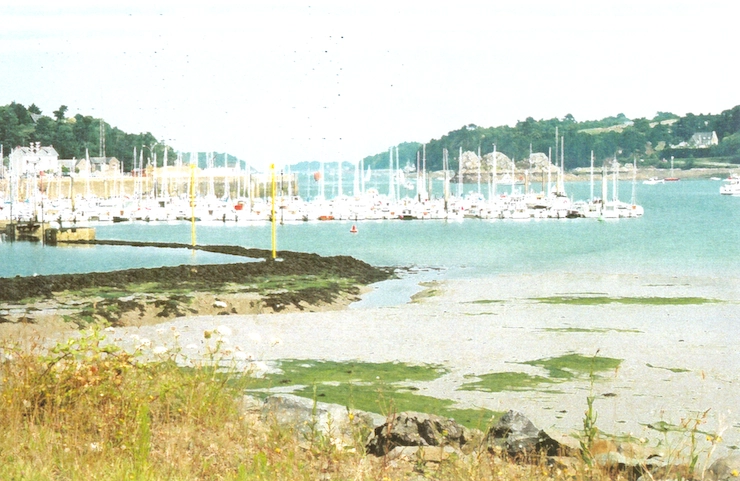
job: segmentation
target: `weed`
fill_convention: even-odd
[[[657,306],[670,305],[697,305],[721,302],[715,299],[711,299],[698,297],[619,297],[597,296],[552,296],[548,297],[531,298],[533,300],[541,303],[552,304],[575,305],[602,305],[614,303],[633,305],[653,305]]]

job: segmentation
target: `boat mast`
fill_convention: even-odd
[[[593,151],[591,151],[590,162],[590,202],[593,202],[594,198],[594,155]]]
[[[602,205],[607,201],[608,191],[608,181],[607,164],[605,160],[602,166],[602,195],[601,199],[602,201]]]
[[[163,154],[163,163],[162,184],[161,193],[164,198],[168,198],[168,187],[167,189],[168,181],[167,171],[168,167],[168,159],[166,142],[163,142],[164,153]]]
[[[337,197],[341,198],[343,196],[342,181],[342,164],[341,160],[338,160],[337,165],[338,165],[337,172],[338,191]]]
[[[359,190],[359,174],[360,170],[359,169],[360,163],[359,161],[355,163],[355,164],[353,184],[353,196],[358,197],[360,193]]]
[[[497,152],[496,145],[494,142],[493,147],[493,156],[492,179],[492,198],[497,195]]]
[[[426,145],[424,143],[422,153],[422,172],[424,200],[427,200],[429,197],[427,189],[427,185],[426,162]]]
[[[558,193],[561,195],[565,195],[564,184],[564,136],[561,136],[561,143],[560,141],[561,152],[560,163],[561,161],[560,170],[560,184],[558,188]]]
[[[477,190],[478,196],[480,199],[481,191],[481,164],[482,162],[480,146],[479,144],[478,153],[478,158],[477,179]]]
[[[365,190],[365,186],[364,165],[364,158],[360,160],[360,174],[361,190],[361,194],[363,194],[364,196]]]
[[[396,183],[396,198],[399,199],[401,198],[401,194],[400,190],[402,181],[403,179],[402,174],[400,168],[400,162],[399,155],[398,146],[395,146],[396,159],[395,170],[397,178]]]
[[[417,149],[416,172],[416,195],[417,201],[421,201],[422,182],[421,175],[420,153]]]
[[[634,207],[636,204],[636,170],[637,166],[636,161],[636,156],[633,155],[633,168],[632,189],[632,194],[631,203]]]
[[[460,145],[459,149],[458,166],[458,197],[461,198],[464,196],[463,185],[463,173],[462,152],[462,148]]]
[[[394,195],[395,191],[393,179],[394,173],[393,152],[393,148],[389,146],[389,188],[388,193],[389,199],[394,200]]]
[[[618,178],[619,165],[615,154],[612,165],[613,165],[614,170],[613,175],[613,201],[617,202],[618,198],[618,186],[617,182]]]
[[[444,186],[444,201],[445,211],[447,211],[449,195],[449,164],[448,151],[445,147],[443,150]]]
[[[548,147],[547,150],[547,195],[549,198],[552,193],[552,147]]]

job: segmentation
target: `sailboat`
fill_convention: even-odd
[[[671,176],[664,179],[667,182],[672,182],[679,181],[680,179],[674,176],[674,169],[673,162],[674,158],[675,157],[671,156]]]

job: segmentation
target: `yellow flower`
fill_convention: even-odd
[[[734,477],[738,477],[739,474],[740,476],[740,474],[737,469],[733,469],[731,472],[731,475]]]

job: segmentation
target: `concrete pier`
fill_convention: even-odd
[[[90,241],[95,240],[95,229],[90,227],[71,227],[69,228],[59,228],[61,229],[53,228],[45,231],[45,242],[52,245],[54,244],[73,241]]]
[[[5,237],[11,241],[25,241],[38,242],[43,241],[48,244],[56,244],[62,242],[77,241],[82,240],[89,241],[95,239],[95,229],[91,227],[76,227],[52,228],[49,223],[36,222],[32,221],[16,222],[5,221],[0,221],[0,232],[4,233]]]

